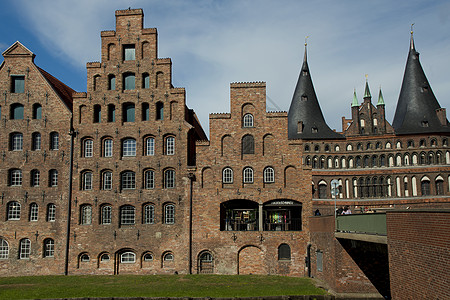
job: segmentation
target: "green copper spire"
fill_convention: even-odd
[[[367,77],[368,77],[366,74],[366,82],[365,87],[364,98],[368,98],[367,97],[371,98],[371,95],[368,83],[368,81]]]
[[[385,105],[384,99],[382,93],[381,87],[380,85],[379,94],[378,101],[377,105]]]
[[[352,107],[359,106],[356,93],[356,89],[354,89],[353,101],[352,102]]]

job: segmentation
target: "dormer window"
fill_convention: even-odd
[[[133,44],[131,45],[124,45],[123,48],[123,53],[124,61],[135,60],[135,45]]]
[[[423,86],[421,89],[422,93],[424,93],[428,92],[429,87],[427,86]]]
[[[302,95],[301,98],[302,101],[307,101],[308,99],[307,95]]]
[[[318,133],[318,128],[316,127],[312,127],[311,130],[312,133]]]
[[[423,122],[422,120],[422,124],[421,122],[422,127],[429,127],[429,125],[428,121],[424,120]]]
[[[307,69],[303,69],[302,72],[303,75],[306,76],[308,75],[308,70]]]

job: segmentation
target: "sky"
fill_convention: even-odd
[[[327,123],[332,128],[341,131],[341,117],[351,118],[351,105],[354,88],[361,103],[367,74],[372,96],[372,103],[376,104],[380,87],[386,104],[387,121],[392,122],[400,90],[409,47],[411,24],[413,24],[415,46],[420,55],[420,61],[434,93],[442,108],[450,108],[450,82],[448,74],[450,67],[450,1],[387,0],[365,1],[239,0],[170,0],[128,0],[81,0],[37,1],[16,0],[0,2],[0,51],[2,52],[18,40],[36,55],[35,63],[78,92],[86,91],[86,62],[100,61],[100,31],[115,29],[115,9],[142,8],[144,12],[144,28],[158,28],[158,54],[160,58],[171,57],[173,66],[173,86],[186,88],[186,102],[188,107],[194,109],[205,131],[209,132],[209,113],[229,112],[229,83],[264,81],[267,86],[267,111],[288,111],[303,60],[305,37],[307,37],[308,62],[316,93]]]

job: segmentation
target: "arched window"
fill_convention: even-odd
[[[150,111],[149,104],[147,103],[142,103],[142,111],[141,109],[142,117],[142,121],[149,121],[149,117]]]
[[[444,185],[443,178],[439,176],[436,180],[435,183],[436,195],[444,195]]]
[[[199,256],[199,269],[198,267],[199,273],[206,274],[210,274],[214,272],[214,266],[213,261],[214,263],[213,255],[208,251],[203,251]]]
[[[164,108],[164,104],[161,102],[157,102],[156,105],[156,120],[163,120],[164,114],[163,115]]]
[[[253,169],[250,167],[245,167],[243,171],[243,183],[252,184],[254,180],[253,175]]]
[[[120,225],[134,225],[135,223],[135,207],[130,205],[125,205],[120,208]]]
[[[36,103],[35,103],[32,108],[32,118],[35,119],[42,119],[42,106],[40,104]]]
[[[103,205],[101,208],[101,218],[100,223],[104,225],[111,224],[112,214],[112,209],[111,205]]]
[[[32,150],[35,151],[41,150],[41,134],[37,132],[36,132],[32,134]]]
[[[164,207],[164,223],[167,224],[174,224],[175,222],[175,206],[172,204],[166,204]]]
[[[59,148],[59,134],[57,132],[53,132],[51,133],[50,134],[50,150],[58,150]]]
[[[20,220],[21,206],[17,201],[11,201],[13,202],[9,202],[7,206],[7,220]]]
[[[102,190],[111,190],[112,188],[112,172],[110,171],[103,171],[102,176]]]
[[[134,103],[124,103],[122,109],[123,107],[123,119],[122,117],[123,122],[135,122],[135,107]]]
[[[278,248],[278,260],[291,260],[291,250],[289,245],[285,244],[281,244]]]
[[[31,248],[31,243],[29,239],[25,238],[25,239],[20,240],[19,247],[19,259],[28,259],[30,258]]]
[[[83,157],[92,157],[93,155],[93,140],[91,139],[84,139],[83,142]]]
[[[0,238],[0,259],[8,259],[9,255],[9,246],[6,240],[2,238]]]
[[[23,105],[18,103],[15,103],[10,106],[10,119],[15,120],[23,120],[24,118],[24,107]]]
[[[18,169],[13,169],[9,171],[9,185],[12,186],[21,186],[22,184],[22,170]]]
[[[123,156],[129,157],[130,156],[136,156],[136,140],[132,138],[128,138],[124,140],[123,141],[122,150]]]
[[[150,253],[146,253],[142,256],[144,257],[142,258],[144,262],[154,261],[153,260],[153,255]]]
[[[124,189],[135,189],[136,187],[136,181],[135,172],[130,171],[126,171],[122,173],[121,178],[121,188]]]
[[[242,154],[254,154],[255,152],[255,150],[254,139],[252,135],[245,135],[242,139]]]
[[[172,261],[174,260],[174,256],[173,254],[169,252],[169,253],[164,254],[163,259],[163,261]]]
[[[50,187],[54,187],[58,186],[58,171],[54,169],[53,169],[49,171],[49,185]]]
[[[254,127],[254,119],[252,114],[248,113],[249,114],[245,114],[243,118],[243,127],[247,127],[246,128],[250,127]]]
[[[123,90],[134,90],[135,88],[135,74],[131,72],[128,72],[123,74]]]
[[[38,221],[38,204],[34,203],[30,204],[29,221]]]
[[[223,169],[222,180],[223,183],[225,184],[229,184],[233,183],[233,170],[229,167]]]
[[[112,157],[113,155],[113,140],[111,138],[107,138],[103,140],[103,156],[106,157]]]
[[[349,144],[346,146],[346,150],[348,151],[352,151],[352,146],[353,145]]]
[[[154,189],[155,187],[155,174],[154,170],[146,170],[144,173],[144,188],[147,189]]]
[[[10,150],[15,151],[22,151],[23,149],[23,134],[21,133],[12,133],[10,136]]]
[[[109,74],[108,77],[108,90],[115,90],[116,88],[116,79],[115,75],[111,74]]]
[[[79,260],[80,258],[80,262],[89,262],[90,260],[90,258],[88,254],[87,253],[83,253],[82,255],[81,253]]]
[[[321,181],[321,183],[320,181],[318,186],[319,194],[319,198],[322,199],[326,199],[327,197],[327,185],[325,181]]]
[[[274,175],[275,177],[274,170],[272,167],[266,167],[263,174],[264,176],[264,183],[273,183],[275,180]]]
[[[50,238],[44,240],[44,257],[54,257],[55,245],[54,240]]]
[[[94,75],[93,78],[93,90],[96,91],[100,86],[100,79],[101,79],[100,75]]]
[[[108,122],[115,122],[115,105],[113,104],[108,104]]]
[[[96,104],[95,106],[94,104],[94,109],[93,122],[96,123],[100,123],[101,121],[101,105]]]
[[[421,192],[423,196],[431,195],[430,194],[430,182],[429,178],[425,176],[425,177],[422,178],[421,183]]]
[[[148,73],[143,73],[142,76],[142,88],[147,89],[150,87],[150,77]]]
[[[155,152],[155,138],[153,137],[147,137],[145,140],[145,155],[148,156],[154,156]]]
[[[92,222],[92,209],[91,205],[82,205],[80,208],[80,224],[83,225],[90,225]]]
[[[307,143],[307,145],[305,145],[304,150],[305,152],[309,152],[310,151],[310,147]]]
[[[52,203],[47,205],[47,222],[54,222],[56,219],[56,205]]]
[[[111,261],[110,260],[110,255],[107,253],[103,253],[100,257],[100,262],[104,262],[103,263]]]
[[[82,173],[82,190],[92,190],[93,184],[93,173],[90,171],[86,171]]]
[[[121,263],[135,263],[136,259],[136,255],[132,252],[125,252],[120,255]]]
[[[175,170],[169,169],[164,171],[164,187],[167,188],[175,188]]]
[[[146,224],[154,224],[155,220],[155,213],[154,215],[155,210],[154,205],[150,204],[146,204],[143,208],[143,223]]]
[[[165,154],[168,155],[174,155],[175,153],[175,137],[171,136],[167,136],[165,140]]]

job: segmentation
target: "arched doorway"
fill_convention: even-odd
[[[241,249],[238,254],[238,274],[246,275],[251,274],[259,274],[257,275],[267,274],[264,267],[263,260],[263,251],[259,248],[255,246],[246,246]]]

